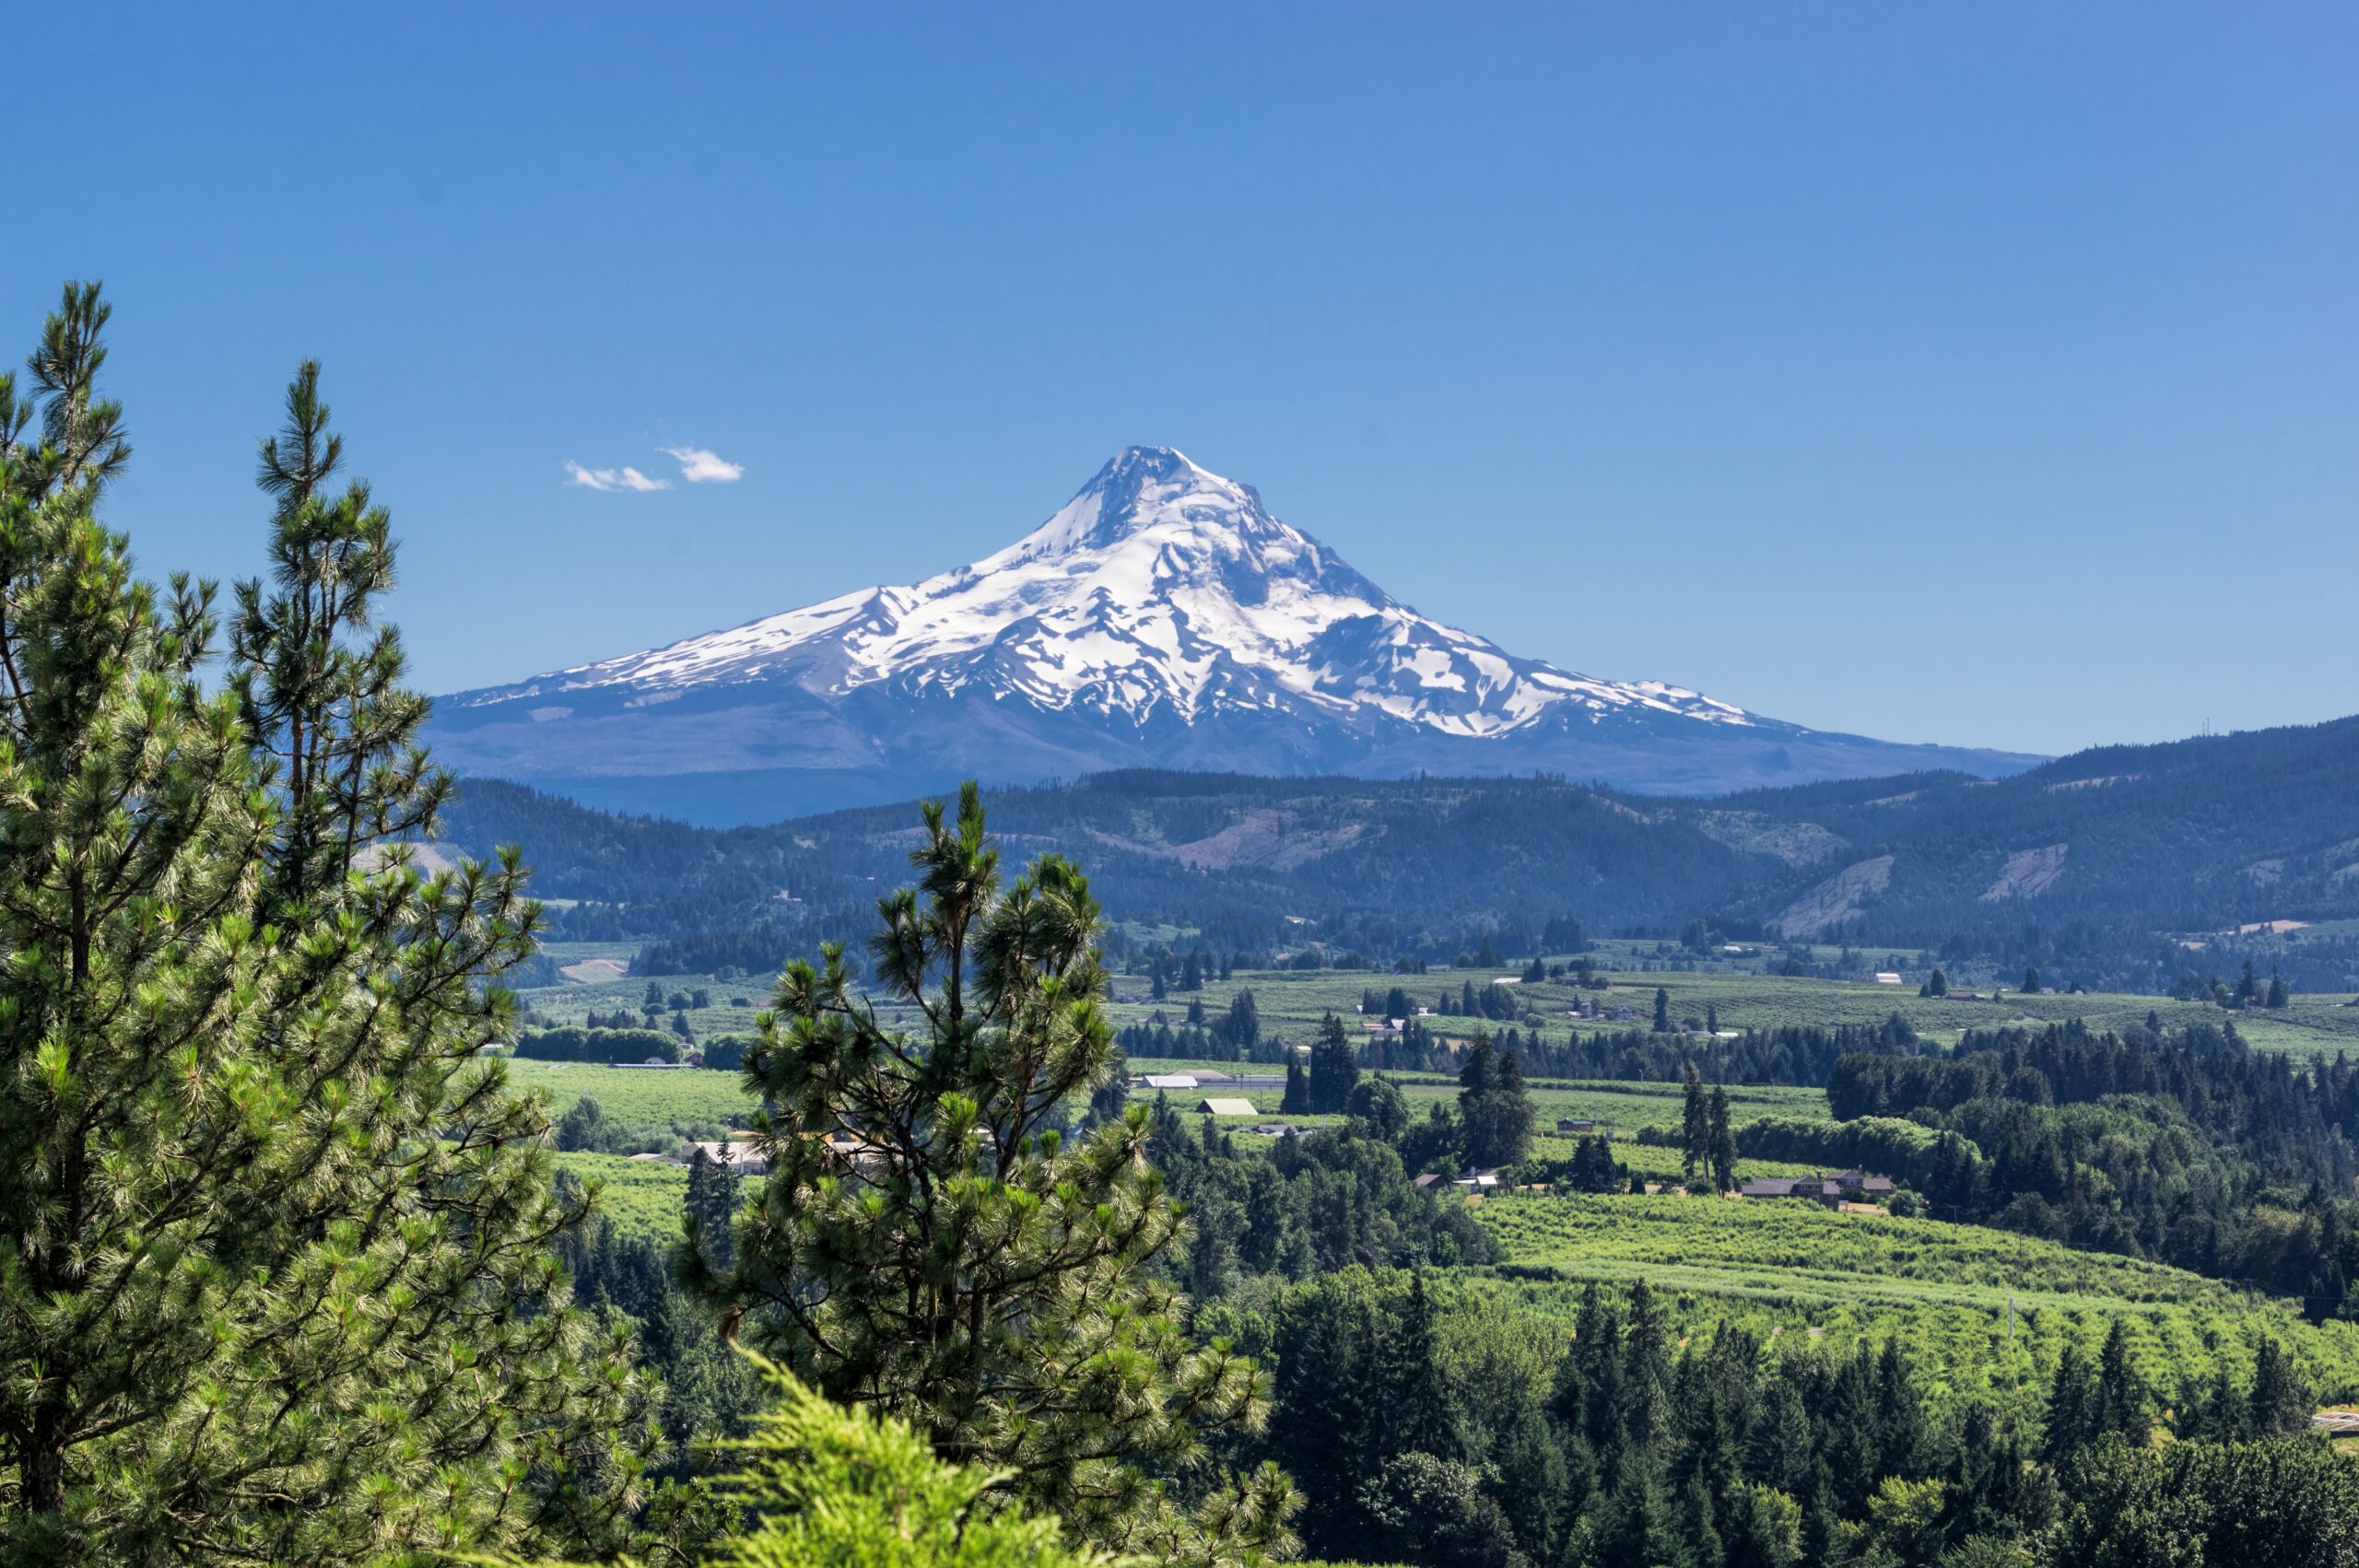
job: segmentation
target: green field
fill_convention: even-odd
[[[665,1245],[679,1235],[687,1174],[685,1168],[664,1161],[582,1153],[557,1153],[557,1167],[599,1188],[597,1211],[616,1235]]]
[[[722,1128],[744,1125],[758,1106],[744,1092],[739,1072],[685,1069],[653,1071],[581,1063],[556,1063],[519,1059],[510,1062],[511,1081],[520,1091],[543,1094],[554,1113],[561,1115],[584,1095],[595,1099],[606,1118],[635,1126],[672,1129],[683,1137],[714,1138]]]
[[[2244,1375],[2259,1335],[2271,1334],[2294,1350],[2319,1387],[2335,1399],[2359,1392],[2359,1324],[2308,1325],[2284,1305],[2159,1264],[2084,1252],[1982,1227],[1843,1213],[1793,1201],[1492,1194],[1476,1210],[1513,1276],[1494,1284],[1568,1318],[1584,1281],[1625,1286],[1640,1278],[1673,1299],[1675,1321],[1689,1334],[1719,1322],[1737,1322],[1768,1338],[1796,1335],[1838,1347],[1899,1334],[1905,1351],[1939,1367],[1944,1392],[1982,1398],[2000,1409],[2034,1416],[2068,1338],[2093,1354],[2114,1316],[2127,1318],[2138,1365],[2165,1400],[2227,1354]]]
[[[708,975],[651,976],[627,973],[620,978],[582,980],[569,978],[558,985],[523,989],[517,994],[535,1020],[546,1025],[580,1025],[593,1010],[604,1014],[623,1009],[638,1014],[651,977],[668,992],[707,990],[710,1005],[686,1012],[692,1037],[698,1042],[722,1036],[752,1035],[756,1014],[768,1003],[772,986],[771,977],[742,977],[725,981]],[[549,942],[542,950],[562,968],[598,959],[627,966],[638,946],[628,942]],[[667,1007],[657,1026],[669,1029],[672,1013]]]
[[[1952,998],[1919,998],[1915,988],[1732,972],[1607,972],[1608,989],[1583,991],[1555,982],[1513,987],[1523,1014],[1513,1025],[1548,1039],[1648,1026],[1657,988],[1666,990],[1672,1020],[1713,1015],[1721,1030],[1881,1024],[1896,1012],[1927,1038],[1952,1043],[1965,1031],[2083,1020],[2095,1029],[2117,1031],[2142,1024],[2152,1011],[2169,1027],[2201,1020],[2218,1024],[2230,1018],[2255,1047],[2306,1051],[2359,1050],[2359,1009],[2341,1005],[2349,998],[2297,996],[2283,1012],[2227,1012],[2208,1004],[2129,994],[2027,995],[2010,989],[1995,1000]],[[1305,1045],[1326,1012],[1335,1012],[1356,1034],[1363,989],[1402,987],[1414,1003],[1431,1008],[1442,991],[1516,977],[1514,966],[1402,977],[1375,972],[1288,971],[1242,973],[1228,981],[1207,981],[1201,991],[1152,1001],[1137,977],[1117,977],[1112,1012],[1119,1024],[1161,1019],[1179,1028],[1192,997],[1202,1000],[1207,1018],[1217,1018],[1240,987],[1252,989],[1262,1030]],[[1565,1013],[1581,998],[1634,1013],[1628,1022],[1573,1022]],[[1495,1034],[1508,1024],[1434,1015],[1424,1022],[1438,1034],[1460,1038],[1485,1026]]]
[[[1647,1025],[1658,986],[1667,991],[1672,1019],[1715,1017],[1722,1030],[1882,1023],[1896,1012],[1928,1038],[1952,1043],[1963,1031],[2083,1020],[2093,1028],[2118,1030],[2142,1024],[2152,1011],[2167,1025],[2234,1020],[2256,1047],[2300,1051],[2359,1050],[2359,1011],[2341,996],[2296,996],[2283,1012],[2227,1013],[2208,1004],[2128,994],[2027,995],[2008,989],[1995,1000],[1918,997],[1914,982],[1901,986],[1764,975],[1708,958],[1702,969],[1671,968],[1690,959],[1649,956],[1664,944],[1605,940],[1592,952],[1609,989],[1584,992],[1555,981],[1514,987],[1522,1014],[1512,1026],[1553,1039]],[[1334,1012],[1357,1033],[1362,991],[1401,986],[1417,1006],[1433,1007],[1442,992],[1518,977],[1516,965],[1398,977],[1380,971],[1253,971],[1155,1001],[1144,976],[1115,975],[1109,1012],[1118,1026],[1157,1019],[1180,1028],[1191,999],[1201,1000],[1208,1019],[1220,1015],[1239,989],[1251,989],[1264,1032],[1305,1046],[1325,1013]],[[654,976],[666,991],[707,989],[712,1005],[686,1013],[695,1039],[749,1033],[770,991],[769,977]],[[650,976],[627,974],[622,978],[564,982],[519,993],[536,1017],[552,1024],[579,1024],[590,1011],[639,1010]],[[555,942],[545,950],[562,965],[594,959],[627,963],[637,949],[630,943]],[[1629,1022],[1574,1022],[1565,1013],[1580,999],[1633,1013]],[[1453,1039],[1508,1024],[1433,1015],[1426,1026]],[[1913,971],[1925,955],[1902,952]],[[1985,982],[1974,987],[1989,999],[1993,989]]]

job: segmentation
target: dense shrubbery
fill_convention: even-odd
[[[562,1026],[522,1031],[512,1049],[517,1057],[542,1060],[612,1064],[635,1064],[653,1060],[675,1064],[683,1059],[685,1044],[677,1036],[654,1030]]]
[[[1735,1132],[1739,1154],[1745,1157],[1781,1161],[1830,1169],[1859,1168],[1922,1188],[1934,1178],[1938,1134],[1914,1122],[1881,1116],[1837,1122],[1804,1121],[1785,1117],[1763,1117],[1739,1127]]]

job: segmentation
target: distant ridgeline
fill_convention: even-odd
[[[2083,753],[1998,782],[1940,773],[1764,790],[1701,802],[1627,796],[1546,778],[1364,780],[1133,771],[994,793],[991,819],[1012,860],[1055,848],[1079,858],[1113,920],[1180,929],[1205,952],[1270,956],[1314,951],[1325,961],[1445,960],[1486,940],[1501,957],[1571,950],[1577,932],[1673,936],[1707,927],[1733,940],[1906,945],[2008,966],[2030,961],[2093,985],[2162,991],[2196,965],[2234,960],[2238,926],[2359,918],[2359,718],[2328,724]],[[580,901],[555,913],[559,936],[650,942],[649,963],[671,972],[763,971],[826,939],[867,930],[875,896],[904,881],[911,813],[906,805],[865,808],[728,831],[598,812],[505,782],[470,779],[448,818],[449,839],[470,853],[521,843],[544,896]],[[2296,987],[2334,990],[2359,983],[2359,940],[2329,936],[2278,955]],[[2212,954],[2190,955],[2181,938],[2214,939]]]

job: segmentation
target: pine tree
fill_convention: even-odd
[[[1724,1193],[1738,1190],[1737,1167],[1738,1153],[1733,1133],[1731,1105],[1724,1086],[1716,1084],[1711,1097],[1708,1113],[1711,1168],[1717,1190]]]
[[[1454,1420],[1449,1390],[1443,1376],[1434,1309],[1421,1270],[1412,1273],[1409,1292],[1384,1340],[1382,1374],[1387,1453],[1419,1451],[1445,1457],[1459,1457],[1460,1445],[1453,1431]]]
[[[1309,1083],[1301,1063],[1290,1058],[1286,1062],[1285,1083],[1280,1107],[1281,1115],[1308,1115],[1310,1111]]]
[[[1180,1303],[1156,1264],[1187,1233],[1149,1157],[1149,1117],[1142,1106],[1068,1144],[1054,1129],[1060,1106],[1102,1081],[1113,1058],[1096,942],[1100,913],[1078,868],[1050,854],[1004,887],[977,787],[965,785],[954,817],[937,802],[923,807],[923,843],[910,854],[921,882],[882,899],[863,994],[839,942],[788,966],[746,1059],[746,1084],[763,1099],[752,1136],[772,1173],[738,1218],[736,1269],[718,1274],[685,1249],[679,1265],[723,1310],[723,1323],[831,1398],[911,1421],[945,1459],[1001,1471],[1003,1491],[1108,1546],[1165,1558],[1231,1560],[1247,1547],[1282,1541],[1291,1488],[1272,1468],[1226,1487],[1194,1517],[1180,1516],[1138,1469],[1192,1455],[1206,1429],[1261,1420],[1264,1376],[1226,1345],[1193,1346],[1179,1326]],[[870,996],[905,1009],[917,1022],[915,1037],[880,1021]],[[827,1141],[830,1134],[862,1141],[849,1158]]]
[[[2128,1332],[2125,1321],[2117,1316],[2112,1322],[2100,1353],[2091,1421],[2092,1436],[2118,1435],[2136,1445],[2146,1441],[2150,1426],[2147,1398],[2142,1382],[2130,1363]]]
[[[1699,1165],[1709,1171],[1711,1163],[1712,1141],[1709,1111],[1700,1079],[1692,1061],[1683,1061],[1681,1068],[1683,1093],[1683,1170],[1684,1178],[1691,1183]]]
[[[1876,1373],[1876,1394],[1880,1475],[1915,1477],[1920,1474],[1930,1439],[1927,1422],[1916,1383],[1911,1377],[1896,1340],[1887,1340],[1879,1355]]]
[[[1354,1048],[1339,1017],[1330,1012],[1323,1017],[1311,1049],[1308,1092],[1309,1106],[1313,1114],[1343,1114],[1347,1110],[1352,1092],[1357,1082],[1359,1071]]]
[[[1666,1034],[1671,1032],[1671,1024],[1668,1010],[1668,989],[1659,987],[1655,994],[1652,1024],[1652,1031],[1657,1034]]]
[[[2271,1338],[2264,1336],[2257,1348],[2248,1419],[2252,1435],[2267,1437],[2300,1432],[2306,1428],[2315,1404],[2312,1395],[2304,1384],[2294,1360]]]
[[[691,1154],[684,1207],[685,1245],[697,1250],[707,1267],[725,1270],[734,1262],[734,1220],[741,1199],[741,1183],[733,1167],[724,1162],[733,1157],[729,1142],[722,1141],[723,1160],[716,1160],[700,1146]]]
[[[2272,974],[2266,996],[2265,1006],[2271,1010],[2283,1010],[2290,1005],[2290,993],[2279,972],[2272,965]]]
[[[2061,1351],[2046,1407],[2042,1455],[2052,1464],[2061,1464],[2098,1434],[2095,1394],[2085,1359],[2075,1343],[2068,1341]]]
[[[399,639],[373,620],[393,567],[386,518],[359,486],[326,494],[340,455],[308,365],[288,392],[289,432],[263,450],[274,581],[241,586],[225,692],[205,690],[217,625],[211,586],[175,577],[162,594],[132,578],[127,542],[97,521],[100,491],[129,457],[119,408],[94,392],[107,313],[94,285],[70,288],[32,360],[32,398],[0,376],[0,1360],[17,1372],[0,1384],[0,1558],[10,1562],[345,1561],[502,1548],[526,1538],[609,1546],[651,1446],[655,1390],[569,1306],[550,1239],[581,1216],[553,1198],[546,1110],[509,1093],[501,1059],[478,1054],[512,1027],[512,1000],[490,981],[530,953],[536,922],[515,857],[422,878],[399,841],[429,830],[449,786],[414,744],[425,703],[403,690]],[[41,444],[20,440],[38,404]]]

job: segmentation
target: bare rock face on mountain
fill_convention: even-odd
[[[1014,783],[1139,765],[1282,774],[1498,774],[1544,769],[1637,789],[1696,795],[1765,784],[1949,766],[1988,776],[2015,771],[2035,759],[1929,746],[1904,746],[1804,730],[1663,683],[1602,681],[1518,656],[1398,603],[1321,543],[1273,517],[1251,487],[1208,472],[1170,448],[1128,448],[1043,524],[1004,550],[910,586],[874,588],[644,652],[444,698],[437,705],[437,751],[464,772],[523,779],[597,802],[714,822],[751,821],[934,790],[968,775]]]

